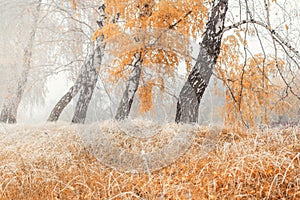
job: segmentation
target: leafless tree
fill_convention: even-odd
[[[10,123],[16,123],[17,121],[16,117],[17,117],[18,108],[20,104],[22,97],[24,93],[25,87],[27,83],[28,77],[29,72],[31,68],[32,58],[32,53],[33,51],[36,34],[39,17],[40,13],[41,5],[42,0],[38,0],[36,8],[36,12],[34,14],[33,24],[28,43],[24,50],[23,60],[23,64],[21,76],[16,82],[17,86],[16,89],[17,90],[12,92],[12,95],[6,98],[4,103],[3,104],[1,112],[0,119],[1,122]]]

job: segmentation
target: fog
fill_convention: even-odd
[[[98,17],[97,12],[98,3],[94,1],[82,1],[78,3],[78,10],[73,10],[70,1],[44,0],[40,1],[0,0],[0,44],[1,48],[0,55],[0,102],[1,108],[7,99],[12,98],[19,85],[25,72],[26,78],[24,85],[24,90],[18,110],[17,119],[18,123],[42,123],[46,121],[54,106],[59,100],[74,84],[93,48],[91,38],[97,27],[96,21]],[[184,63],[182,60],[176,72],[176,77],[165,80],[166,93],[162,93],[155,87],[154,108],[149,112],[141,115],[138,111],[139,100],[136,96],[130,116],[134,118],[138,117],[160,121],[173,121],[175,116],[177,99],[181,88],[187,76]],[[107,71],[104,65],[101,69],[96,88],[89,106],[87,117],[87,123],[113,118],[125,87],[125,82],[120,81],[114,84],[108,81]],[[277,1],[277,7],[268,14],[278,16],[271,19],[273,25],[283,38],[288,38],[293,47],[299,47],[300,32],[297,27],[299,27],[299,9],[298,2],[295,2],[295,7],[291,8],[292,4]],[[224,105],[226,89],[218,78],[214,77],[203,97],[199,115],[199,124],[223,124],[223,117],[219,113],[220,108]],[[256,53],[274,53],[274,48],[266,30],[260,29],[263,37],[257,37],[254,33],[248,37],[248,43],[247,50],[249,55]],[[243,19],[244,14],[238,15],[241,8],[236,2],[232,1],[226,25],[235,23]],[[75,97],[62,113],[60,120],[69,122],[73,114],[78,97]],[[256,9],[255,18],[260,19],[264,18],[262,1],[256,1],[257,4],[251,2],[252,9]],[[200,40],[196,41],[190,40],[191,52],[191,58],[197,57]],[[30,59],[28,67],[24,65],[26,59]],[[233,31],[228,31],[224,37],[233,33]],[[104,62],[109,66],[110,58]],[[283,55],[284,51],[280,51],[277,55]],[[30,52],[29,58],[26,58],[26,53]],[[281,10],[282,5],[287,6]],[[284,31],[282,27],[287,27]],[[263,44],[264,48],[259,47]],[[241,57],[241,61],[245,58]]]

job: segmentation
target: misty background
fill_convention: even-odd
[[[46,121],[55,104],[68,90],[72,86],[92,48],[91,37],[96,29],[97,9],[100,3],[96,1],[82,1],[78,5],[81,9],[73,10],[70,1],[56,0],[42,0],[40,11],[36,10],[38,1],[28,0],[14,0],[10,1],[0,0],[0,44],[1,48],[0,55],[0,107],[6,98],[10,97],[12,91],[16,88],[18,79],[22,76],[24,56],[24,52],[28,46],[32,31],[35,31],[32,51],[31,64],[25,89],[18,112],[17,120],[21,123],[41,123]],[[149,112],[142,115],[138,114],[138,98],[136,97],[130,114],[131,118],[141,117],[158,121],[174,122],[177,98],[186,77],[185,65],[182,63],[176,73],[176,78],[166,80],[166,92],[162,93],[155,88],[154,108]],[[87,123],[109,119],[113,118],[125,87],[125,83],[121,81],[114,85],[107,81],[108,77],[107,71],[104,65],[100,72],[99,79],[90,104],[86,121]],[[205,93],[200,107],[199,124],[223,124],[222,108],[224,101],[225,89],[221,81],[214,77],[210,82],[209,88]],[[275,23],[280,24],[289,19],[291,29],[285,32],[295,46],[299,47],[300,32],[295,27],[300,25],[295,16],[299,17],[299,6],[291,3],[286,6],[295,6],[292,13],[278,13],[278,19],[273,19]],[[70,121],[74,110],[76,99],[75,97],[62,114],[59,120]],[[240,19],[235,12],[240,8],[233,2],[227,23],[232,23]],[[254,36],[249,46],[250,50],[257,53],[262,52],[258,47],[259,42]],[[192,57],[196,57],[198,53],[198,41],[191,41]],[[265,52],[272,51],[272,45],[266,45]],[[33,26],[36,18],[37,24]],[[266,44],[271,41],[266,40]]]

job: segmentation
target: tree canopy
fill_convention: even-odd
[[[198,107],[191,104],[181,105],[184,94],[180,87],[192,89],[190,94],[199,105],[211,78],[219,80],[224,86],[216,86],[216,90],[222,91],[224,105],[221,109],[225,124],[239,126],[254,126],[258,123],[270,123],[277,117],[282,118],[287,112],[296,119],[299,111],[299,54],[297,50],[299,46],[298,35],[299,14],[295,7],[298,3],[278,0],[231,1],[223,0],[205,1],[187,0],[138,0],[104,1],[100,3],[92,0],[83,2],[75,0],[61,2],[41,0],[41,18],[37,26],[37,39],[42,40],[41,34],[47,32],[40,28],[45,13],[49,10],[53,19],[52,24],[56,21],[62,20],[57,30],[69,32],[67,37],[74,41],[82,41],[70,44],[71,48],[61,40],[55,48],[47,50],[49,57],[56,55],[55,61],[59,65],[63,63],[78,63],[73,69],[72,79],[81,73],[78,77],[83,77],[85,63],[91,63],[91,70],[96,70],[97,77],[101,77],[104,91],[112,104],[117,104],[118,98],[114,95],[109,94],[111,90],[110,85],[127,84],[127,90],[135,67],[134,62],[137,54],[140,54],[139,73],[137,77],[136,96],[134,91],[130,101],[137,100],[139,113],[146,113],[155,109],[153,105],[159,101],[160,95],[170,95],[170,105],[174,106],[174,102],[178,101],[176,115],[180,113],[184,105],[198,114]],[[92,55],[95,50],[95,42],[99,37],[103,37],[102,57],[100,66],[94,66]],[[43,69],[47,74],[56,73],[57,68],[52,69],[47,68]],[[60,39],[48,31],[54,42]],[[197,117],[185,122],[194,122],[199,121]],[[80,30],[78,35],[71,35],[74,30]],[[223,4],[229,9],[224,13]],[[98,84],[95,78],[93,89]],[[210,56],[204,63],[206,54]],[[61,16],[51,13],[60,12]],[[53,10],[49,9],[49,5],[53,6]],[[73,53],[78,56],[69,56]],[[179,122],[183,121],[176,116]],[[92,8],[87,12],[87,7]],[[77,88],[82,88],[83,83]],[[194,55],[199,52],[198,57]],[[104,13],[98,10],[102,9]]]

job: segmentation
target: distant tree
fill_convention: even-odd
[[[20,76],[16,81],[16,87],[15,91],[10,91],[10,95],[6,97],[3,103],[1,112],[0,117],[0,122],[9,123],[16,123],[17,121],[17,114],[20,103],[23,96],[28,79],[28,76],[32,66],[32,54],[34,46],[34,44],[36,36],[37,27],[40,13],[41,5],[42,0],[39,0],[37,3],[36,10],[33,14],[33,21],[28,42],[24,50],[23,59],[23,61],[22,72]]]
[[[79,75],[74,84],[64,96],[60,99],[51,112],[50,117],[49,115],[48,121],[57,121],[61,114],[64,109],[77,94],[80,90],[80,95],[76,105],[74,115],[72,121],[74,123],[84,123],[88,107],[90,101],[95,87],[97,82],[99,70],[102,60],[105,43],[103,43],[103,37],[99,37],[94,43],[94,49],[88,59],[82,67],[82,70]],[[105,17],[105,6],[99,7],[100,21],[97,23],[100,29],[103,28],[104,21]],[[77,8],[75,2],[71,2],[73,3],[73,8]]]
[[[92,63],[89,63],[91,64],[86,67],[88,67],[84,72],[82,75],[83,82],[82,80],[81,84],[81,88],[82,87],[75,109],[74,115],[72,121],[74,123],[84,123],[85,121],[89,103],[92,97],[98,79],[99,69],[102,62],[104,52],[104,48],[105,44],[102,43],[102,39],[98,38],[100,39],[97,39],[96,44],[95,51],[92,56],[93,56]]]
[[[94,51],[90,56],[88,60],[84,65],[83,68],[74,84],[69,90],[58,102],[52,110],[50,115],[48,119],[48,121],[57,121],[59,118],[62,112],[65,108],[78,93],[84,86],[85,90],[90,88],[87,87],[91,87],[88,96],[87,96],[83,98],[87,98],[85,101],[89,101],[87,99],[89,99],[93,92],[94,87],[92,87],[96,84],[95,82],[97,79],[97,73],[98,75],[96,64],[99,64],[99,59],[101,63],[101,57],[100,59],[101,53],[101,46],[97,45],[95,50]],[[74,116],[72,121],[77,122],[80,120],[82,121],[80,122],[84,122],[85,116],[81,115],[79,118],[79,116],[74,119],[74,117],[78,115],[79,114],[74,114]],[[81,102],[85,106],[89,105],[88,104],[81,101],[82,97],[84,94],[83,92],[79,100],[80,104],[77,105],[76,109],[82,105]],[[82,111],[86,113],[86,110]],[[80,111],[76,111],[76,113],[78,112]]]
[[[143,62],[141,53],[137,52],[136,52],[134,56],[133,63],[132,62],[133,69],[130,74],[130,76],[127,82],[126,88],[123,94],[123,96],[120,103],[115,116],[115,119],[119,120],[123,120],[128,117],[129,113],[130,113],[131,107],[135,94],[138,89],[141,73],[142,68],[142,64]]]

